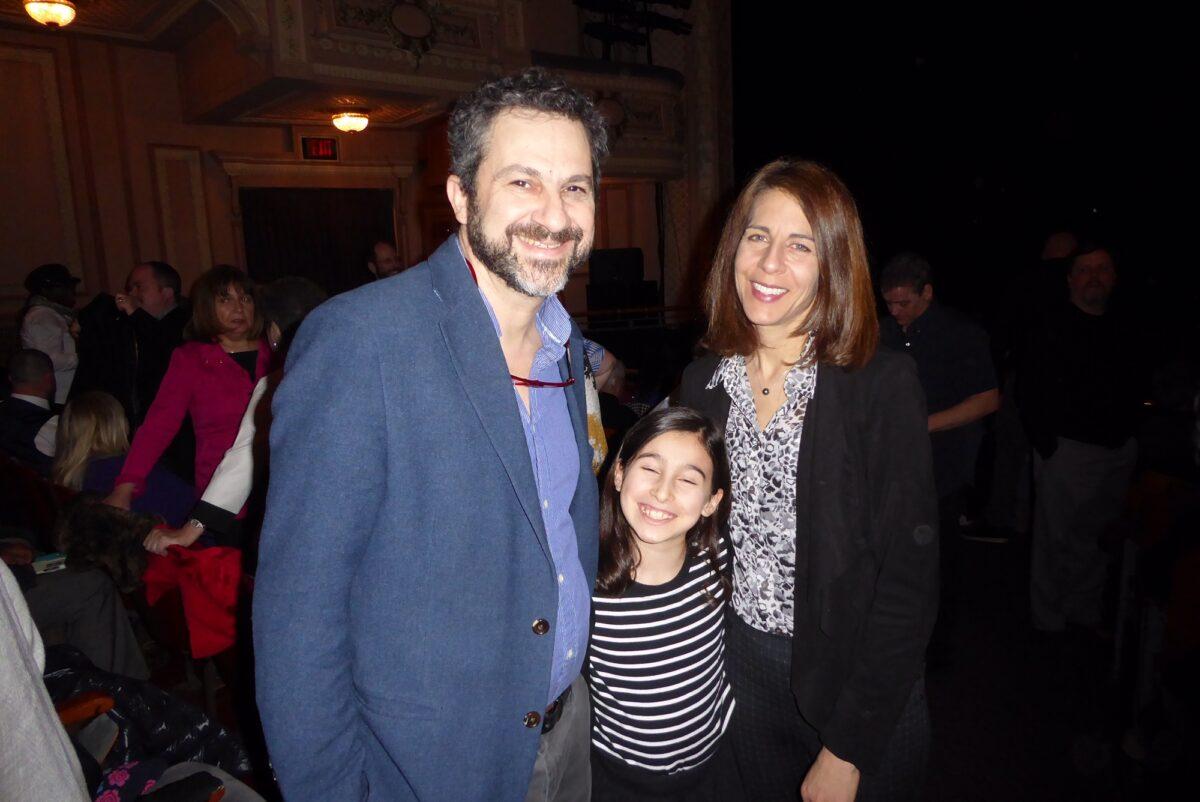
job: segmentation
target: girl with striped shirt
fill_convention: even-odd
[[[586,667],[593,708],[592,748],[593,800],[731,800],[740,795],[732,759],[723,739],[734,706],[724,667],[725,609],[729,591],[729,549],[720,533],[729,511],[729,471],[721,431],[708,417],[684,407],[653,412],[630,428],[604,487],[601,505],[600,566],[593,606],[593,626]]]

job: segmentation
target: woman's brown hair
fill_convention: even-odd
[[[878,324],[862,229],[853,197],[839,178],[830,170],[810,161],[778,160],[763,166],[741,191],[725,223],[705,289],[705,305],[709,326],[704,345],[722,355],[750,355],[759,346],[757,331],[742,309],[735,283],[735,258],[756,201],[765,191],[778,190],[797,201],[813,229],[819,269],[818,285],[811,306],[795,333],[815,332],[812,355],[816,362],[844,367],[860,367],[872,358],[878,342]]]
[[[192,317],[185,331],[187,339],[207,342],[216,340],[223,332],[216,313],[216,304],[219,296],[235,287],[256,300],[256,289],[253,283],[243,271],[230,265],[217,265],[200,276],[193,285],[189,298],[192,309]],[[254,306],[254,317],[247,335],[250,340],[261,336],[265,326],[257,301]]]
[[[636,422],[624,437],[616,461],[624,469],[655,437],[670,432],[691,432],[699,438],[713,464],[710,492],[724,491],[714,514],[701,517],[686,535],[687,560],[702,553],[716,576],[726,600],[731,586],[728,574],[720,569],[719,540],[729,515],[732,496],[727,454],[722,429],[704,414],[686,407],[670,407],[650,413]],[[621,510],[620,493],[615,487],[615,466],[605,478],[600,505],[600,549],[597,590],[602,596],[618,597],[634,580],[639,559],[636,536]],[[717,598],[710,596],[709,601],[715,603]]]

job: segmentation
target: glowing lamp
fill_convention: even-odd
[[[369,118],[367,114],[355,112],[346,112],[333,115],[332,120],[332,124],[339,130],[345,132],[361,132],[368,126]]]
[[[37,22],[52,28],[59,28],[70,24],[76,16],[76,10],[74,4],[65,0],[25,0],[24,7],[27,13]]]

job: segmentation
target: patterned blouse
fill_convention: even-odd
[[[760,432],[744,356],[724,357],[707,386],[710,390],[720,382],[732,401],[725,434],[731,469],[732,499],[729,533],[735,548],[732,607],[746,624],[766,633],[792,635],[795,577],[796,488],[795,483],[799,450],[807,406],[814,393],[817,375],[816,363],[810,360],[811,337],[803,355],[784,380],[786,400],[764,429]]]

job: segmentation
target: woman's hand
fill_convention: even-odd
[[[131,506],[135,485],[131,483],[124,483],[114,488],[112,492],[105,498],[103,503],[128,511]]]
[[[856,796],[860,780],[860,772],[853,764],[839,758],[827,749],[823,747],[801,785],[800,795],[803,802],[853,802]]]
[[[165,556],[169,547],[175,545],[185,547],[192,545],[198,538],[204,529],[194,527],[189,523],[178,529],[173,530],[161,529],[152,530],[143,543],[144,548],[151,553],[161,556]]]

